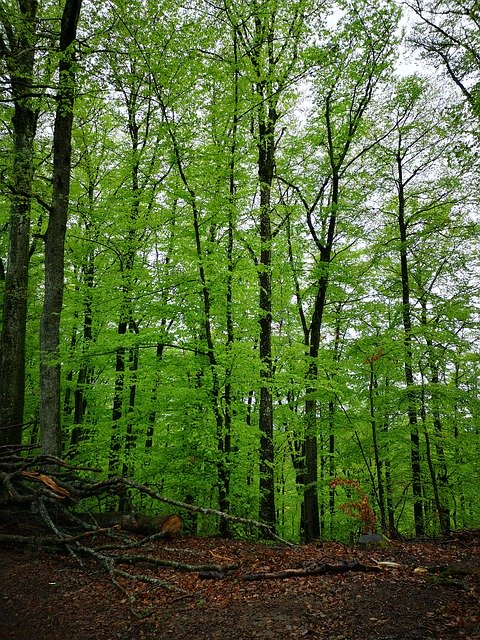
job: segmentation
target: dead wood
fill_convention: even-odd
[[[181,531],[183,523],[181,516],[178,514],[166,514],[168,515],[152,516],[137,516],[136,521],[137,531],[148,536],[161,533],[168,537],[173,537],[179,534]]]
[[[0,534],[0,544],[41,547],[48,546],[60,546],[73,544],[83,539],[102,533],[107,533],[110,529],[98,529],[90,531],[86,531],[76,535],[57,534],[48,536],[34,535]]]
[[[269,572],[246,574],[242,577],[243,580],[250,581],[273,579],[279,579],[320,575],[343,573],[351,571],[372,572],[378,572],[382,570],[379,566],[366,565],[357,561],[351,561],[338,564],[332,564],[326,563],[317,565],[313,565],[303,568],[293,568],[275,572]]]
[[[223,579],[226,577],[226,573],[221,571],[203,571],[199,573],[199,578],[202,579],[213,579],[217,580],[219,579]]]
[[[136,489],[140,492],[158,501],[183,509],[207,515],[214,515],[230,521],[252,526],[264,532],[268,538],[275,539],[284,544],[290,547],[295,545],[275,534],[275,533],[269,525],[256,520],[234,516],[221,511],[209,508],[200,507],[195,505],[167,498],[147,486],[127,478],[112,478],[100,483],[90,488],[92,495],[105,491],[107,486],[130,487]]]
[[[94,559],[108,573],[113,584],[124,594],[129,595],[126,589],[118,582],[117,577],[121,577],[130,580],[136,580],[178,592],[184,594],[189,594],[186,591],[152,576],[141,574],[132,574],[117,568],[115,565],[117,558],[99,552],[92,548],[79,545],[76,548],[77,551]]]
[[[239,565],[233,564],[220,565],[216,564],[196,564],[181,563],[176,561],[161,559],[146,555],[110,555],[109,557],[113,558],[117,564],[139,564],[141,563],[152,564],[156,566],[163,566],[191,572],[204,572],[225,573],[236,568]]]
[[[126,594],[126,589],[118,580],[136,580],[185,593],[157,577],[129,572],[118,567],[123,564],[147,564],[153,567],[166,567],[177,570],[198,572],[201,578],[222,578],[237,565],[191,564],[155,558],[148,555],[129,554],[128,550],[155,540],[178,535],[182,527],[182,516],[177,513],[151,516],[147,515],[109,513],[95,516],[82,507],[82,501],[94,497],[101,499],[125,496],[126,491],[140,493],[177,509],[210,515],[257,528],[270,538],[275,538],[286,545],[293,546],[275,534],[267,524],[254,520],[230,515],[220,511],[170,499],[148,487],[131,479],[113,478],[97,481],[90,475],[100,470],[71,465],[63,460],[50,456],[34,456],[35,447],[0,447],[0,507],[8,508],[8,519],[2,518],[6,526],[0,534],[0,544],[63,549],[83,568],[82,558],[88,558],[96,563],[108,574],[113,584]],[[97,534],[106,535],[114,542],[101,545],[97,544]],[[144,536],[140,541],[126,538],[131,533]]]
[[[53,501],[59,502],[68,498],[69,504],[75,505],[87,498],[104,496],[121,495],[128,489],[133,489],[158,501],[185,510],[219,517],[230,521],[255,527],[264,533],[267,537],[276,539],[286,545],[293,546],[289,542],[276,535],[270,526],[256,520],[234,516],[215,509],[201,507],[191,504],[167,498],[145,485],[131,479],[119,477],[96,482],[77,474],[78,470],[96,472],[100,470],[83,467],[76,467],[58,458],[51,456],[24,457],[20,453],[30,453],[30,447],[15,449],[16,463],[13,471],[7,462],[4,466],[2,452],[10,462],[12,453],[11,448],[0,450],[0,496],[7,496],[5,503],[35,502],[39,494],[47,497]],[[166,516],[147,517],[139,523],[138,532],[150,535],[154,533],[164,533],[177,534],[181,527],[181,517],[177,514],[170,514]],[[41,472],[48,467],[48,473]],[[55,467],[55,474],[51,471]]]

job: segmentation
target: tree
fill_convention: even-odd
[[[444,69],[447,75],[461,91],[475,116],[480,118],[480,11],[478,5],[474,3],[468,6],[458,0],[447,2],[443,0],[436,0],[430,1],[416,0],[409,5],[421,22],[413,32],[412,41],[423,50],[429,60],[440,64]]]
[[[323,174],[313,189],[307,183],[310,193],[306,194],[301,175],[282,179],[295,193],[304,208],[307,226],[316,255],[310,278],[314,280],[311,319],[307,321],[306,303],[301,292],[298,275],[294,274],[297,305],[308,355],[305,397],[305,438],[301,448],[301,456],[305,458],[303,521],[304,535],[308,541],[320,536],[318,513],[317,390],[321,334],[330,277],[331,264],[335,257],[334,243],[337,235],[338,216],[350,206],[348,194],[352,188],[343,186],[354,166],[371,147],[371,143],[362,141],[362,123],[376,87],[391,62],[393,35],[398,15],[393,5],[387,4],[378,8],[372,13],[370,3],[354,3],[346,6],[335,31],[320,48],[313,47],[309,54],[315,62],[312,81],[316,103],[312,129],[307,143],[317,157]]]
[[[406,412],[409,426],[414,520],[416,535],[425,534],[425,491],[422,467],[421,426],[425,442],[425,457],[430,475],[436,509],[439,516],[442,531],[447,534],[450,528],[447,503],[448,489],[445,457],[441,442],[441,426],[435,399],[430,408],[433,414],[433,424],[436,435],[437,466],[433,462],[427,418],[427,407],[424,392],[420,382],[421,357],[419,353],[419,337],[423,328],[431,379],[432,389],[438,384],[437,360],[433,356],[433,344],[427,309],[435,309],[432,292],[440,287],[440,275],[451,259],[451,245],[441,247],[438,237],[433,243],[430,233],[440,234],[444,227],[451,225],[450,217],[458,197],[458,180],[455,175],[456,167],[447,163],[452,145],[446,130],[446,115],[442,112],[438,94],[420,77],[407,77],[399,80],[392,99],[385,104],[393,123],[392,132],[381,144],[382,164],[390,165],[389,175],[384,178],[394,184],[395,196],[383,211],[395,218],[397,247],[399,264],[398,275],[403,342]],[[431,262],[433,254],[438,262]]]
[[[301,0],[287,6],[271,2],[262,3],[254,2],[249,7],[225,2],[225,11],[238,39],[239,46],[249,64],[246,72],[252,83],[252,111],[254,115],[253,132],[257,148],[259,252],[253,258],[257,269],[259,296],[259,328],[260,387],[259,412],[260,446],[260,518],[272,526],[275,522],[274,445],[274,416],[273,397],[274,371],[272,349],[272,244],[277,231],[272,224],[272,187],[275,173],[276,139],[282,98],[300,70],[299,48],[304,31],[304,19],[308,4]]]
[[[42,452],[56,456],[60,455],[62,445],[61,422],[60,335],[60,321],[63,304],[65,238],[68,216],[71,160],[71,139],[74,114],[75,88],[75,56],[74,45],[82,0],[66,0],[62,13],[59,45],[60,57],[58,68],[59,78],[58,82],[57,105],[53,134],[52,203],[49,212],[48,225],[44,236],[45,252],[45,280],[44,301],[41,321],[40,336],[41,361],[40,368],[40,423],[42,434]]]
[[[38,94],[35,79],[35,56],[37,43],[38,9],[38,0],[20,0],[7,6],[0,6],[0,57],[5,67],[14,110],[12,119],[13,139],[12,160],[9,172],[8,187],[10,191],[11,210],[9,224],[9,246],[3,298],[3,314],[0,341],[0,444],[17,444],[21,443],[25,393],[25,342],[27,322],[27,309],[30,238],[30,218],[34,164],[34,143],[36,132],[39,104],[36,98]]]

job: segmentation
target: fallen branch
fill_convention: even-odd
[[[352,561],[339,564],[330,564],[312,565],[305,568],[293,569],[288,569],[276,572],[267,572],[261,573],[245,574],[242,579],[248,581],[254,581],[272,579],[279,579],[320,575],[329,574],[345,573],[350,571],[373,572],[378,572],[382,569],[377,566],[366,565],[357,561]]]
[[[117,559],[113,556],[106,555],[98,552],[92,548],[78,545],[76,551],[80,552],[93,558],[98,564],[104,568],[109,575],[114,585],[123,593],[128,595],[127,591],[123,586],[118,583],[117,577],[121,577],[130,580],[136,580],[148,583],[158,587],[164,588],[178,592],[182,594],[188,594],[188,592],[162,580],[154,577],[142,574],[132,574],[115,567],[115,563]],[[124,559],[120,557],[118,559]]]
[[[67,535],[61,534],[45,536],[32,535],[28,536],[12,534],[0,534],[0,544],[17,544],[25,546],[36,546],[40,547],[45,546],[57,546],[70,545],[90,536],[110,531],[110,529],[95,529],[97,530],[86,531],[76,535]]]
[[[277,535],[275,533],[270,526],[259,521],[232,515],[226,513],[215,509],[201,507],[165,497],[146,486],[131,479],[119,477],[120,478],[113,478],[94,484],[87,490],[86,495],[96,495],[114,487],[121,488],[126,487],[130,487],[160,502],[191,511],[200,513],[204,515],[214,515],[230,521],[253,526],[265,532],[267,537],[275,539],[288,546],[294,546],[293,544]]]
[[[146,555],[123,555],[117,554],[108,556],[114,559],[117,564],[129,564],[144,563],[167,567],[192,572],[211,572],[222,573],[237,568],[238,565],[234,564],[221,565],[215,564],[206,564],[194,565],[165,559],[161,559]]]

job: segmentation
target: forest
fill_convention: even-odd
[[[0,451],[32,447],[77,469],[101,469],[96,479],[128,478],[171,500],[212,510],[194,520],[195,534],[247,537],[255,534],[241,519],[261,521],[287,541],[348,540],[361,533],[383,532],[388,536],[436,536],[480,526],[479,251],[480,203],[480,5],[472,0],[288,0],[108,0],[0,0]],[[132,506],[148,514],[156,507],[143,493]]]

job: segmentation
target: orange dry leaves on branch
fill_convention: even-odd
[[[359,500],[351,500],[339,506],[340,509],[349,516],[362,522],[362,534],[375,533],[377,520],[376,515],[369,503],[368,497],[363,491],[358,481],[348,479],[336,478],[330,481],[330,487],[334,489],[338,486],[345,486],[353,489],[360,494]]]

